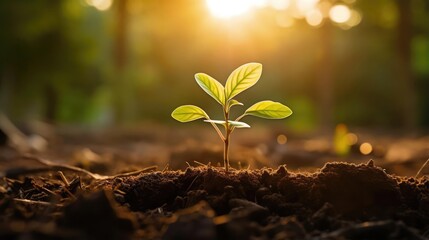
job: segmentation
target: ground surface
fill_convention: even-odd
[[[218,164],[222,154],[221,145],[211,132],[181,130],[173,132],[169,129],[154,127],[149,130],[112,132],[105,134],[71,130],[64,130],[48,137],[50,145],[45,151],[22,154],[7,146],[0,148],[0,239],[367,239],[429,239],[429,179],[424,175],[428,172],[424,168],[418,178],[413,177],[429,155],[429,138],[424,136],[400,137],[389,135],[356,133],[359,138],[347,156],[338,156],[332,149],[332,139],[327,135],[306,136],[286,134],[284,130],[252,129],[253,133],[235,136],[231,154],[232,171],[226,173]],[[374,149],[369,155],[360,154],[359,143],[371,142]],[[287,141],[278,141],[278,135],[287,135]]]

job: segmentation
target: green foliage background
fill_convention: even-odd
[[[429,11],[429,2],[424,0],[410,0],[410,58],[412,91],[404,91],[398,83],[398,54],[401,50],[397,43],[401,30],[400,1],[390,0],[370,1],[358,0],[352,5],[362,13],[363,19],[358,26],[348,30],[344,30],[329,23],[320,28],[311,27],[303,21],[297,21],[291,28],[283,28],[277,25],[273,11],[268,9],[257,11],[253,15],[228,22],[219,20],[210,16],[203,0],[152,1],[132,0],[125,1],[125,18],[119,15],[120,1],[115,1],[108,11],[100,11],[87,5],[84,1],[68,0],[55,1],[45,0],[26,1],[0,1],[0,97],[0,110],[17,120],[41,119],[59,123],[106,125],[133,123],[149,120],[171,123],[170,114],[176,105],[196,103],[208,111],[217,111],[211,99],[201,93],[193,78],[196,72],[205,72],[224,84],[229,73],[241,64],[248,62],[261,62],[264,66],[261,82],[238,99],[248,107],[253,102],[262,100],[260,96],[284,103],[293,109],[294,115],[287,124],[297,129],[313,129],[319,124],[326,106],[320,105],[319,96],[324,87],[320,82],[320,73],[327,67],[332,68],[332,122],[361,126],[393,127],[407,125],[404,119],[410,114],[403,105],[404,99],[416,97],[413,107],[417,118],[415,125],[423,127],[429,126]],[[123,30],[122,45],[118,46],[118,35]],[[324,59],[327,55],[331,59],[328,67]],[[125,23],[120,25],[120,17]],[[327,38],[327,45],[322,42]]]

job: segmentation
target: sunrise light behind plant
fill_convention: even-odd
[[[351,28],[359,24],[362,18],[359,12],[344,4],[333,4],[329,1],[317,0],[206,0],[206,5],[208,10],[214,18],[225,20],[232,20],[240,16],[253,15],[259,10],[269,8],[277,12],[276,15],[277,22],[279,22],[279,26],[290,27],[294,24],[294,19],[297,20],[304,19],[307,24],[313,27],[319,27],[328,22],[330,22],[346,30]]]

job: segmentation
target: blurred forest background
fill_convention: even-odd
[[[93,126],[136,124],[146,121],[154,121],[173,124],[170,114],[173,109],[182,104],[196,104],[210,111],[217,111],[218,106],[198,87],[193,78],[196,72],[205,72],[223,83],[233,69],[247,62],[261,62],[264,67],[261,82],[237,98],[247,106],[259,100],[270,99],[284,103],[294,110],[294,115],[284,124],[298,131],[308,131],[343,123],[353,126],[384,128],[429,128],[429,0],[342,0],[254,0],[250,1],[200,0],[63,0],[59,1],[43,0],[21,1],[0,1],[0,111],[16,121],[41,120],[59,124],[75,124]]]

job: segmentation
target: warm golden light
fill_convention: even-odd
[[[290,0],[270,0],[269,3],[270,6],[277,10],[284,10],[288,8],[290,4]]]
[[[267,0],[248,0],[253,3],[251,4],[256,7],[264,7],[268,4]]]
[[[86,3],[91,6],[92,6],[101,11],[103,11],[107,10],[111,7],[112,3],[112,0],[86,0]]]
[[[348,26],[353,27],[357,25],[361,22],[362,18],[360,13],[359,12],[355,10],[351,10],[351,14],[350,17],[346,23]]]
[[[286,28],[291,27],[293,26],[295,21],[294,18],[291,17],[285,14],[281,14],[276,16],[276,22],[278,26]]]
[[[319,1],[320,0],[296,0],[296,6],[299,11],[304,14],[311,10],[315,8]]]
[[[319,26],[321,24],[323,20],[323,16],[319,9],[314,9],[309,11],[308,11],[305,18],[308,24],[312,26]]]
[[[335,5],[330,9],[329,16],[331,20],[337,23],[344,23],[348,21],[351,16],[351,12],[349,8],[345,5]]]
[[[283,134],[281,134],[277,136],[277,143],[281,145],[283,145],[287,143],[287,137]]]
[[[373,150],[373,148],[371,144],[367,142],[363,143],[360,146],[360,151],[363,155],[367,155],[371,153]]]
[[[329,2],[323,1],[324,2],[320,2],[317,6],[317,10],[318,8],[319,10],[322,14],[324,18],[330,17],[329,16],[329,12],[332,6],[333,5]]]
[[[255,1],[243,0],[206,0],[206,3],[209,9],[209,10],[213,16],[223,19],[225,19],[241,15],[247,12],[255,5]]]

